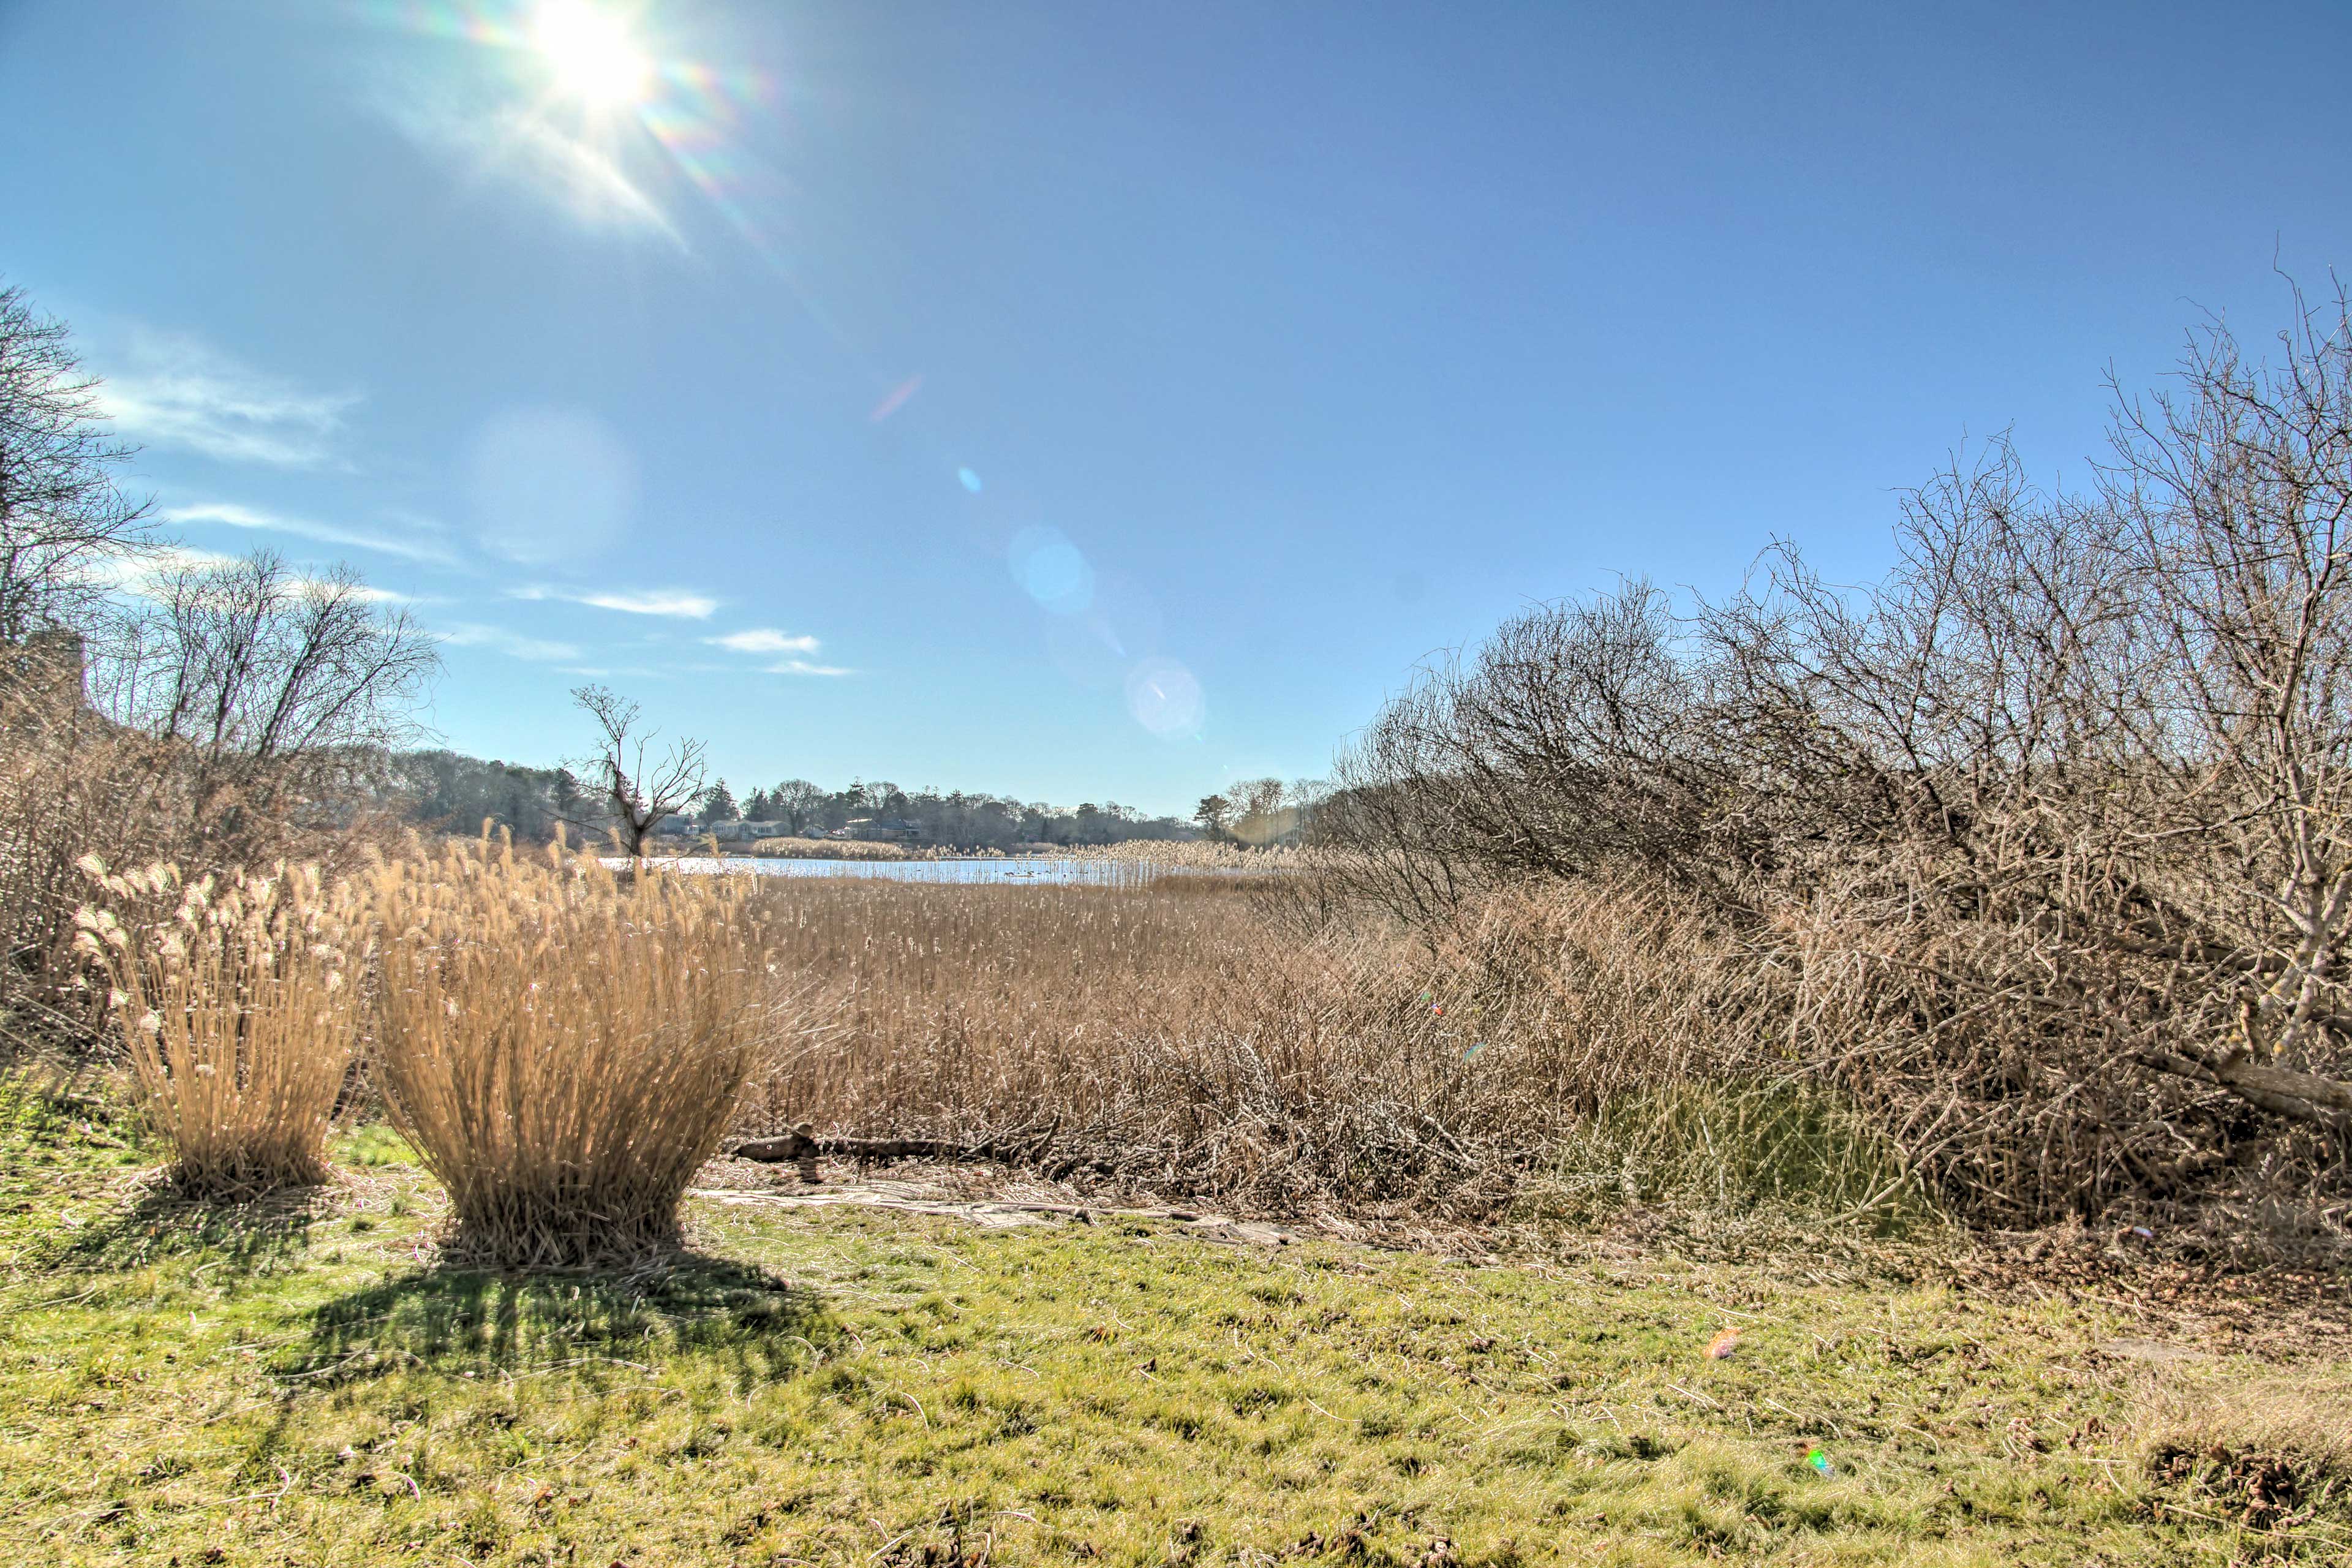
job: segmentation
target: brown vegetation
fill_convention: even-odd
[[[1715,1044],[1720,1025],[1738,1022],[1739,966],[1723,962],[1716,984],[1691,986],[1692,968],[1662,966],[1661,950],[1703,957],[1708,936],[1685,900],[1642,905],[1576,893],[1497,895],[1429,942],[1378,919],[1300,923],[1286,880],[1166,877],[1143,889],[960,887],[847,879],[790,880],[764,888],[778,962],[830,990],[824,1033],[773,1069],[747,1101],[743,1131],[766,1133],[805,1120],[823,1136],[918,1137],[1024,1158],[1055,1173],[1087,1168],[1165,1191],[1213,1194],[1276,1211],[1411,1200],[1466,1218],[1573,1188],[1605,1204],[1670,1194],[1736,1205],[1779,1198],[1851,1215],[1901,1207],[1917,1196],[1893,1149],[1751,1061],[1731,1075]]]
[[[2279,1533],[2341,1503],[2352,1491],[2352,1395],[2306,1378],[2278,1378],[2222,1387],[2216,1377],[2191,1373],[2156,1381],[2145,1396],[2140,1426],[2144,1461],[2153,1479],[2197,1492],[2205,1507],[2217,1507],[2252,1531]]]
[[[675,1242],[677,1205],[694,1172],[716,1152],[741,1091],[780,1021],[778,982],[768,963],[768,916],[741,878],[615,874],[556,845],[544,856],[517,857],[509,847],[454,843],[429,856],[385,861],[366,883],[383,935],[373,1068],[392,1119],[451,1195],[455,1253],[515,1265],[575,1265]]]
[[[455,1199],[461,1247],[509,1260],[564,1261],[667,1238],[678,1193],[755,1083],[740,1131],[815,1123],[828,1135],[970,1148],[1276,1208],[1415,1199],[1468,1215],[1633,1201],[1795,1202],[1844,1218],[1938,1206],[2002,1227],[2128,1212],[2222,1250],[2340,1244],[2352,1180],[2352,310],[2300,316],[2274,367],[2250,365],[2222,331],[2196,340],[2177,399],[2118,404],[2114,460],[2087,497],[2035,491],[2004,447],[1909,498],[1895,572],[1869,592],[1834,590],[1783,548],[1741,594],[1685,610],[1644,585],[1516,617],[1475,655],[1432,669],[1370,726],[1330,795],[1293,823],[1310,848],[1153,843],[1068,852],[1116,863],[1104,887],[971,887],[634,872],[463,846],[384,860],[363,885],[382,948],[373,991],[376,1081]],[[431,665],[413,629],[341,574],[313,582],[265,560],[146,581],[148,610],[113,627],[95,706],[74,673],[11,686],[0,780],[0,889],[9,1028],[98,1011],[65,964],[82,854],[247,872],[298,854],[343,855],[302,883],[320,898],[362,857],[368,763]],[[610,803],[639,838],[699,763],[691,743],[655,758],[634,708],[594,692]],[[180,1008],[208,1038],[240,1039],[255,1012],[233,943]],[[199,1107],[195,1072],[157,1047],[142,1068],[152,1103]],[[898,846],[766,840],[760,849],[899,858]],[[239,1057],[231,1113],[278,1094]],[[147,962],[89,930],[101,963]],[[780,1008],[799,987],[827,997],[813,1015]]]
[[[163,864],[233,879],[291,862],[315,863],[330,874],[353,866],[391,834],[372,794],[384,743],[407,730],[409,707],[436,665],[431,646],[400,611],[385,609],[347,572],[303,577],[263,553],[243,561],[158,571],[144,581],[148,597],[94,628],[95,640],[55,630],[6,653],[16,673],[30,665],[37,678],[0,685],[0,1050],[88,1042],[100,1021],[67,956],[76,910],[91,892],[76,863],[91,854],[112,868]]]
[[[758,839],[752,846],[752,854],[764,858],[829,859],[880,862],[909,860],[925,858],[921,853],[893,843],[842,839],[790,837]]]
[[[82,864],[106,905],[79,911],[77,948],[110,982],[110,1003],[131,1068],[141,1115],[172,1156],[172,1181],[189,1196],[239,1199],[325,1179],[325,1137],[361,1022],[357,978],[364,970],[370,927],[352,888],[323,885],[315,867],[274,875],[183,883],[175,868],[161,865],[116,875],[92,858]]]
[[[1960,1213],[2003,1226],[2158,1205],[2242,1222],[2284,1207],[2313,1236],[2334,1236],[2352,1185],[2352,997],[2343,987],[2352,919],[2352,313],[2342,298],[2296,318],[2270,365],[2252,363],[2219,326],[2193,339],[2177,392],[2147,403],[2118,395],[2111,459],[2089,495],[2038,492],[2002,445],[1911,496],[1893,574],[1869,591],[1838,590],[1780,548],[1742,593],[1683,615],[1647,585],[1518,616],[1472,658],[1434,668],[1367,731],[1323,819],[1339,882],[1435,932],[1500,887],[1534,883],[1690,908],[1704,940],[1656,952],[1662,990],[1704,992],[1733,976],[1709,1045],[1728,1072],[1776,1059],[1860,1100]]]

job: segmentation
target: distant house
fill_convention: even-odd
[[[672,813],[658,818],[648,830],[653,834],[689,837],[697,836],[700,830],[692,817],[685,814]]]
[[[711,824],[698,830],[726,843],[756,841],[760,839],[790,836],[791,831],[789,824],[772,821],[728,820]]]

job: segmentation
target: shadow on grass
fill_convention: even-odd
[[[601,1367],[653,1371],[663,1359],[683,1353],[717,1361],[742,1385],[784,1379],[812,1366],[837,1333],[832,1316],[813,1293],[749,1265],[690,1252],[674,1252],[627,1271],[520,1273],[435,1266],[335,1300],[314,1313],[310,1345],[283,1375],[329,1386],[376,1377],[404,1367],[496,1375]]]
[[[167,1187],[150,1187],[127,1207],[78,1229],[56,1232],[40,1248],[39,1266],[74,1272],[129,1271],[171,1258],[212,1254],[215,1264],[235,1275],[266,1274],[296,1264],[309,1247],[312,1225],[334,1213],[334,1190],[325,1186],[290,1188],[251,1201],[233,1204],[186,1198]]]

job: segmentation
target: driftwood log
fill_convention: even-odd
[[[1036,1154],[1050,1137],[1007,1141],[992,1139],[976,1142],[920,1137],[866,1138],[844,1136],[818,1136],[804,1123],[778,1135],[740,1142],[723,1151],[729,1155],[759,1163],[795,1164],[803,1181],[817,1182],[819,1157],[850,1160],[864,1165],[911,1159],[933,1159],[963,1162],[1013,1162]]]

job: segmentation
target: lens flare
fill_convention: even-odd
[[[1140,661],[1128,678],[1125,689],[1131,715],[1147,730],[1163,738],[1181,739],[1197,735],[1204,720],[1205,702],[1199,682],[1184,666],[1170,658],[1155,658]]]
[[[957,469],[958,480],[968,492],[976,495],[982,491],[982,481],[974,470],[967,467]]]
[[[1042,606],[1057,614],[1076,616],[1084,613],[1093,602],[1094,572],[1077,547],[1055,528],[1033,525],[1016,532],[1009,551],[1009,563],[1015,581]]]
[[[911,376],[893,389],[877,404],[868,416],[869,422],[877,424],[888,418],[907,404],[920,390],[924,377],[919,373]]]

